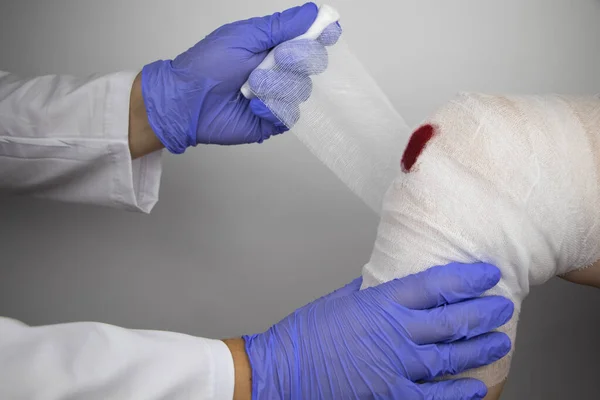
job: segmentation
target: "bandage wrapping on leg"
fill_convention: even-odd
[[[370,261],[363,269],[364,288],[452,261],[465,262],[485,261],[496,265],[502,270],[502,281],[487,294],[504,295],[515,302],[515,313],[512,321],[500,329],[508,334],[514,342],[519,311],[531,285],[541,284],[554,276],[591,265],[600,258],[599,188],[600,160],[600,102],[597,98],[535,97],[508,97],[464,94],[451,101],[428,120],[435,132],[409,171],[401,170],[385,196],[378,234]],[[489,385],[497,384],[507,376],[511,355],[494,364],[466,374],[481,379]]]
[[[514,318],[501,329],[515,342],[519,311],[530,286],[543,283],[554,276],[590,265],[600,258],[600,226],[598,222],[600,191],[598,183],[600,158],[600,103],[597,98],[537,97],[510,97],[464,94],[457,97],[428,119],[409,142],[410,131],[380,89],[342,41],[328,48],[329,65],[322,65],[322,55],[315,53],[315,64],[312,68],[316,74],[308,91],[305,85],[294,86],[285,76],[286,90],[276,76],[280,72],[294,72],[294,53],[280,52],[277,63],[269,73],[259,72],[249,78],[254,94],[264,102],[320,160],[373,209],[382,215],[371,259],[363,270],[364,288],[450,262],[491,262],[502,270],[501,283],[488,293],[506,296],[515,302]],[[463,376],[479,378],[491,387],[507,377],[512,353],[490,366],[466,372]]]

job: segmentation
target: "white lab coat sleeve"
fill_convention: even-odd
[[[129,148],[128,137],[130,91],[137,72],[124,72],[82,79],[69,76],[45,76],[28,79],[21,79],[11,74],[0,71],[0,191],[20,195],[26,195],[68,202],[91,204],[138,211],[149,213],[157,201],[161,171],[161,150],[132,161]]]
[[[0,399],[57,400],[132,400],[220,400],[233,399],[234,383],[234,366],[230,351],[222,341],[200,338],[178,333],[158,331],[130,330],[106,324],[84,322],[32,327],[12,319],[0,317]]]

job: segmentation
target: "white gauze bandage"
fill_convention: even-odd
[[[326,49],[307,43],[307,51],[314,51],[310,88],[289,80],[290,66],[294,66],[294,54],[288,53],[292,47],[281,44],[277,56],[270,58],[260,67],[272,73],[253,73],[243,95],[261,99],[322,162],[373,209],[382,215],[371,259],[363,270],[364,288],[450,262],[489,262],[501,268],[502,280],[489,294],[504,295],[515,302],[515,313],[512,320],[499,330],[506,332],[514,342],[519,311],[531,285],[543,283],[555,275],[590,265],[600,257],[600,226],[598,222],[600,143],[600,103],[597,98],[535,97],[507,97],[464,94],[443,107],[412,136],[405,122],[342,40],[333,45],[321,37]],[[464,376],[477,377],[491,387],[507,377],[512,353],[490,366],[466,372]],[[301,40],[314,40],[339,16],[331,8],[323,6],[314,25]],[[286,77],[279,82],[272,77],[280,73]],[[404,170],[399,166],[404,152]],[[323,50],[329,55],[324,65]]]

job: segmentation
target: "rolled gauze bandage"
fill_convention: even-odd
[[[402,167],[385,195],[378,233],[371,257],[363,272],[363,288],[454,261],[467,263],[482,261],[497,265],[502,271],[502,281],[487,294],[504,295],[515,302],[514,318],[501,329],[515,341],[519,311],[531,285],[538,285],[557,275],[588,266],[600,259],[600,101],[596,98],[573,98],[558,96],[532,97],[506,97],[464,93],[443,107],[414,132],[402,157]],[[482,379],[489,387],[499,383],[508,375],[510,355],[494,364],[463,375]]]
[[[343,182],[368,205],[376,212],[380,212],[383,195],[393,179],[398,168],[397,160],[410,134],[410,130],[374,80],[350,50],[342,35],[336,42],[321,38],[325,45],[318,54],[311,53],[315,48],[307,45],[308,54],[298,54],[289,51],[293,44],[319,37],[328,24],[338,20],[338,12],[324,4],[319,10],[317,19],[306,34],[276,47],[266,61],[251,74],[248,84],[241,89],[245,97],[258,97],[280,121],[284,123],[299,140]],[[294,85],[294,79],[279,81],[275,78],[279,72],[286,76],[298,73],[298,81],[305,76],[294,68],[295,60],[304,58],[300,56],[307,57],[300,66],[318,73],[310,73],[309,85]]]
[[[322,5],[319,9],[316,19],[305,33],[289,41],[308,39],[316,40],[330,24],[337,22],[339,19],[339,13],[332,7],[328,5]],[[268,70],[277,68],[277,64],[274,51],[273,49],[256,69],[259,70]],[[241,89],[242,94],[249,99],[254,98],[255,94],[252,89],[249,81],[244,83]]]

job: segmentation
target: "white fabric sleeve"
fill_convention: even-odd
[[[164,399],[177,400],[213,400],[232,399],[234,388],[234,366],[230,351],[222,341],[195,337],[178,333],[158,331],[130,330],[106,324],[87,322],[31,327],[10,318],[0,318],[0,399],[57,400],[77,399],[96,400],[160,400]]]
[[[130,91],[137,72],[123,72],[101,76],[94,76],[83,79],[66,76],[46,76],[29,79],[21,79],[11,74],[0,71],[0,191],[18,195],[25,195],[62,201],[106,206],[149,213],[157,201],[161,174],[161,151],[156,152],[132,161],[128,141]]]

